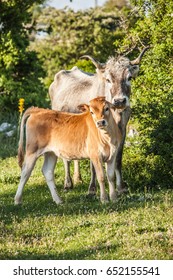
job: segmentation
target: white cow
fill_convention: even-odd
[[[90,100],[98,96],[105,96],[107,100],[113,104],[121,103],[126,109],[116,109],[114,116],[117,123],[122,132],[122,140],[117,152],[115,168],[117,188],[121,194],[126,188],[122,176],[122,156],[124,143],[126,135],[126,128],[131,112],[130,106],[131,80],[138,75],[139,69],[139,65],[144,54],[148,47],[146,47],[135,60],[131,61],[128,58],[121,56],[117,58],[112,57],[104,64],[98,62],[90,56],[83,56],[90,59],[96,67],[96,73],[94,74],[84,72],[74,66],[70,71],[62,70],[55,75],[54,80],[50,86],[49,91],[52,107],[52,109],[70,112],[79,112],[78,107],[79,104],[84,103],[88,104]],[[65,189],[72,188],[73,184],[70,175],[69,161],[65,161],[65,181],[64,185]],[[89,189],[89,193],[95,193],[96,188],[95,179],[95,172],[93,166],[91,166],[92,172]],[[74,182],[80,180],[79,165],[75,162]]]

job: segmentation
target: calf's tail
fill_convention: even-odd
[[[30,114],[27,113],[28,110],[27,109],[23,116],[21,120],[20,129],[20,135],[18,147],[18,165],[22,168],[23,163],[24,159],[24,142],[23,144],[24,140],[24,126],[26,122],[27,116],[28,118]]]
[[[24,114],[21,121],[20,130],[20,135],[18,147],[18,164],[22,169],[22,164],[23,166],[25,152],[24,151],[24,128],[27,118],[33,113],[34,113],[38,112],[39,108],[35,107],[30,107],[32,108],[27,109]]]

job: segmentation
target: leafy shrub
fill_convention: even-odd
[[[25,101],[26,107],[33,105],[41,105],[45,104],[46,92],[45,88],[42,82],[42,80],[45,74],[35,52],[27,49],[29,42],[29,34],[33,27],[31,24],[31,14],[28,9],[33,5],[34,1],[30,0],[22,1],[10,1],[1,1],[1,10],[0,23],[1,27],[0,42],[0,92],[1,96],[0,101],[0,112],[9,111],[16,111],[18,106],[18,99],[22,97]],[[37,0],[36,3],[42,3],[44,0]]]
[[[138,1],[138,18],[134,26],[130,27],[122,42],[121,48],[133,47],[129,44],[135,40],[139,47],[141,43],[145,45],[150,45],[150,51],[148,51],[142,61],[140,75],[133,84],[133,112],[132,119],[133,123],[137,125],[139,133],[138,142],[138,146],[134,146],[127,151],[130,153],[130,163],[125,154],[125,159],[131,167],[131,178],[135,178],[136,174],[136,163],[138,166],[137,170],[139,179],[136,182],[138,187],[138,181],[141,181],[142,185],[146,184],[152,187],[161,186],[165,186],[172,187],[173,183],[173,176],[172,172],[173,160],[173,111],[172,107],[173,101],[173,81],[172,77],[173,73],[173,41],[171,40],[173,24],[173,19],[172,15],[173,1],[154,0],[156,1]],[[131,42],[128,38],[132,38]]]

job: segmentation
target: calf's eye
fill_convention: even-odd
[[[106,82],[110,83],[112,82],[108,79],[106,79]]]

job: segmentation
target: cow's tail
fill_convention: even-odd
[[[18,147],[18,165],[22,168],[24,160],[25,153],[24,150],[24,128],[27,118],[33,113],[34,113],[38,112],[39,108],[35,107],[30,107],[32,108],[28,108],[25,112],[21,120],[20,131],[20,135]]]

